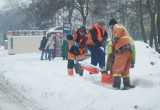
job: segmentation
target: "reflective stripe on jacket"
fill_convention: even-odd
[[[128,38],[130,40],[131,50],[131,64],[135,64],[136,56],[136,52],[133,38],[129,36],[124,36],[120,38],[123,39]],[[111,39],[108,43],[108,54],[107,58],[108,60],[109,56],[113,55],[113,51],[112,42]],[[110,65],[108,63],[107,61],[107,65]],[[113,58],[112,56],[111,58]]]
[[[122,46],[129,44],[130,44],[130,40],[129,39],[125,37],[126,38],[120,39],[124,36],[130,36],[128,32],[124,26],[120,24],[115,24],[113,27],[112,34],[113,40],[116,36],[119,40],[118,41],[114,43],[115,47],[114,49],[117,50]]]
[[[91,28],[88,33],[88,37],[87,44],[92,45],[98,45],[93,41],[92,36],[90,31],[94,28],[96,29],[97,36],[96,36],[99,41],[102,42],[102,41],[104,37],[104,35],[106,31],[104,27],[102,27],[102,30],[100,30],[97,23],[95,24],[91,27]]]
[[[75,59],[80,60],[84,59],[84,53],[86,49],[87,35],[86,33],[84,36],[81,36],[77,28],[74,33],[74,38],[73,39],[75,40],[69,40],[69,48],[68,55],[68,59],[74,60]],[[74,46],[74,42],[78,43],[79,45],[79,47]]]

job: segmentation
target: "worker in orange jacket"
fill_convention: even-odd
[[[86,28],[85,26],[81,26],[80,28],[75,30],[74,32],[74,36],[70,35],[67,36],[68,41],[69,39],[69,44],[68,59],[68,66],[67,64],[68,70],[68,75],[71,76],[74,74],[73,67],[74,69],[74,60],[76,64],[75,63],[75,67],[76,73],[80,75],[81,77],[83,74],[83,69],[79,66],[78,65],[77,61],[82,61],[85,57],[84,53],[86,49],[87,37]]]
[[[112,30],[112,49],[114,56],[114,62],[112,68],[112,74],[114,79],[113,88],[118,89],[120,89],[121,81],[121,76],[123,79],[124,89],[134,88],[134,86],[130,84],[129,71],[130,68],[135,66],[134,65],[133,63],[131,66],[131,47],[130,36],[127,30],[122,24],[118,24],[118,23],[115,19],[111,19],[109,23],[110,26]]]
[[[108,37],[108,34],[105,27],[104,28],[105,24],[105,21],[103,19],[99,19],[97,23],[93,24],[89,30],[88,34],[87,47],[88,49],[91,53],[91,64],[95,66],[97,66],[99,63],[99,67],[102,69],[105,69],[105,46],[106,46],[105,44]]]

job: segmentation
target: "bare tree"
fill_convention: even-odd
[[[160,4],[159,0],[156,0],[157,6],[157,17],[156,15],[157,19],[156,22],[157,20],[157,29],[158,35],[158,39],[159,49],[160,47]]]
[[[75,8],[74,6],[75,0],[66,0],[66,7],[68,11],[68,17],[67,15],[68,19],[67,18],[68,22],[70,22],[71,23],[73,11]]]
[[[0,21],[1,33],[4,33],[9,30],[15,30],[22,29],[23,27],[23,22],[26,16],[25,12],[25,8],[29,5],[23,2],[19,2],[18,0],[6,0],[6,4],[3,9],[3,12],[0,13]]]
[[[120,16],[123,21],[124,24],[126,19],[127,21],[128,19],[127,23],[128,22],[127,24],[130,26],[130,30],[131,32],[136,31],[138,31],[138,28],[136,28],[140,26],[140,29],[142,34],[141,36],[144,42],[147,43],[147,40],[144,26],[144,22],[143,17],[145,14],[144,0],[131,0],[133,1],[129,1],[125,2],[119,1],[117,12],[121,13],[120,14]],[[132,27],[136,27],[135,30],[133,30],[134,28]],[[137,23],[137,19],[139,20]],[[135,20],[133,19],[136,18]]]
[[[150,39],[150,43],[149,43],[152,48],[153,46],[153,38],[154,40],[155,50],[158,51],[158,45],[157,38],[157,34],[156,29],[157,31],[156,26],[155,21],[156,23],[155,19],[156,13],[156,7],[155,9],[156,4],[155,0],[154,1],[150,0],[147,0],[147,8],[148,8],[151,21],[151,32]]]
[[[143,15],[144,15],[142,7],[143,7],[143,3],[142,5],[143,1],[144,0],[139,0],[139,6],[138,4],[139,8],[137,9],[139,9],[138,13],[139,12],[140,23],[142,34],[143,39],[146,44],[147,42],[147,40],[145,31],[144,26]]]
[[[86,22],[89,11],[89,0],[76,0],[77,2],[75,5],[75,7],[80,13],[82,17],[83,23],[83,25],[86,25]]]

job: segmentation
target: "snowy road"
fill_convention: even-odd
[[[30,99],[25,98],[24,96],[17,92],[19,91],[12,89],[12,88],[3,77],[3,72],[0,72],[0,110],[44,110],[41,108],[36,104],[35,103],[35,102],[30,100]]]

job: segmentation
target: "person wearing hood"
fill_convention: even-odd
[[[63,59],[64,60],[68,60],[68,47],[69,43],[68,42],[65,38],[63,41],[63,43],[61,49],[61,55]]]
[[[46,61],[47,59],[47,50],[45,48],[47,41],[47,40],[46,36],[43,36],[43,37],[40,44],[39,50],[41,50],[42,51],[41,56],[41,60],[44,60],[43,58],[45,53],[45,59]]]
[[[48,55],[48,60],[51,61],[51,59],[54,60],[54,54],[55,44],[54,37],[50,36],[48,39],[48,41],[45,47],[46,50],[48,46],[48,52],[49,50]]]

